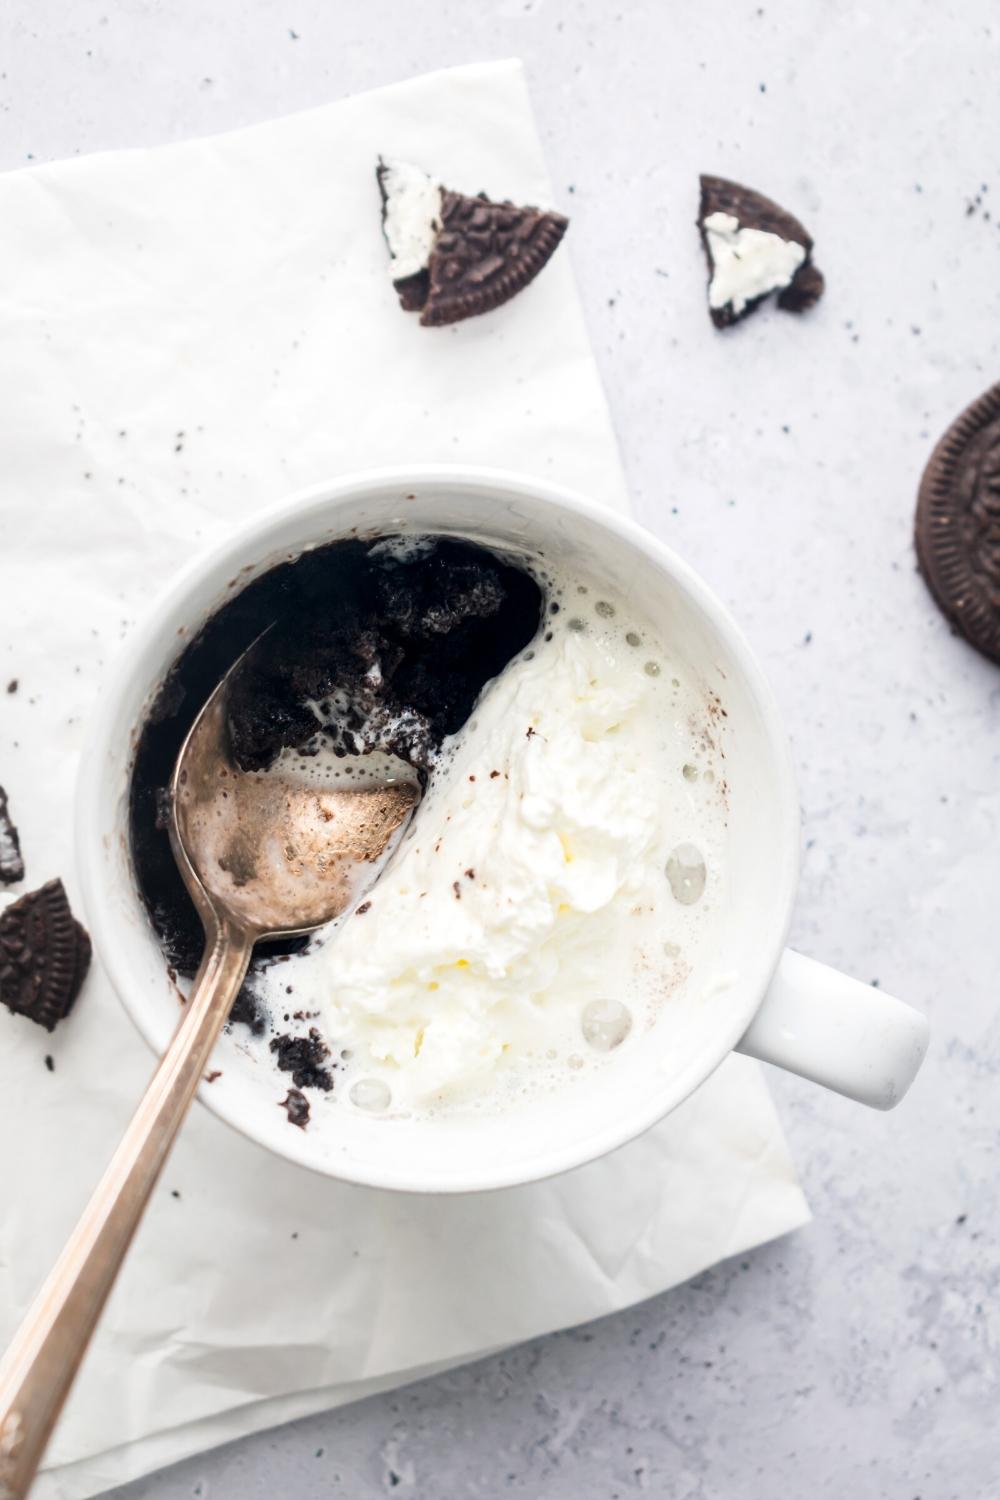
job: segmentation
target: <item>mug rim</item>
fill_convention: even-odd
[[[564,486],[503,468],[462,464],[391,465],[353,472],[295,491],[234,525],[194,556],[161,590],[114,661],[89,720],[77,781],[75,819],[76,860],[88,926],[105,971],[124,1010],[157,1057],[162,1054],[136,974],[114,932],[113,874],[100,817],[102,775],[107,775],[108,753],[120,733],[133,734],[137,724],[122,725],[136,681],[144,672],[147,655],[162,643],[166,622],[215,571],[238,570],[289,522],[315,510],[318,519],[339,505],[388,488],[491,489],[559,512],[581,516],[649,557],[710,620],[737,665],[760,717],[780,807],[771,888],[774,919],[769,937],[747,975],[747,1003],[697,1056],[665,1085],[661,1101],[622,1118],[579,1153],[571,1148],[542,1152],[529,1169],[515,1172],[486,1162],[473,1178],[442,1181],[406,1168],[396,1171],[309,1160],[265,1137],[250,1118],[201,1084],[197,1096],[216,1116],[249,1139],[289,1161],[335,1179],[382,1189],[425,1192],[467,1192],[521,1185],[586,1164],[638,1137],[689,1097],[736,1047],[762,1002],[787,938],[799,869],[799,806],[790,748],[775,697],[754,652],[725,605],[698,573],[664,542],[633,519]],[[147,701],[158,683],[141,683]]]

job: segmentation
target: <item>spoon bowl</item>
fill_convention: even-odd
[[[178,756],[170,791],[170,835],[175,858],[208,932],[222,921],[243,929],[250,941],[305,935],[335,918],[356,900],[409,817],[420,794],[415,783],[386,770],[386,780],[346,786],[342,783],[326,785],[312,774],[316,761],[285,751],[272,769],[245,772],[233,761],[226,700],[233,677],[255,649],[256,641],[223,679],[198,716]]]

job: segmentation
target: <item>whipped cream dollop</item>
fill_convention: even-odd
[[[735,215],[717,211],[704,218],[703,227],[712,263],[712,275],[709,288],[709,305],[716,310],[730,304],[737,317],[750,302],[789,285],[806,257],[806,248],[796,241],[783,239],[779,234],[755,228],[741,227]]]
[[[366,898],[306,951],[275,970],[278,987],[292,983],[296,1005],[316,1007],[322,1032],[340,1059],[351,1100],[360,1107],[421,1110],[522,1089],[529,1076],[548,1079],[598,1062],[602,1053],[635,1043],[655,1006],[693,961],[719,861],[721,815],[704,725],[704,700],[651,638],[616,622],[616,606],[590,595],[551,619],[549,627],[485,689],[466,727],[445,744],[410,831]],[[698,895],[679,894],[670,855],[687,860]],[[380,1103],[366,1106],[352,1086],[356,1078],[385,1085],[364,1093]]]

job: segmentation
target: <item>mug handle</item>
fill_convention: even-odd
[[[735,1050],[789,1071],[870,1107],[887,1111],[902,1100],[923,1061],[929,1041],[929,1022],[920,1012],[885,993],[789,949],[784,952],[763,1002]]]

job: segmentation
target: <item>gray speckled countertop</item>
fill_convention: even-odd
[[[493,4],[278,1],[8,0],[0,24],[0,166],[221,130],[450,63],[517,53],[527,61],[553,179],[574,220],[571,250],[640,517],[684,553],[733,606],[770,674],[788,720],[801,782],[806,852],[795,943],[927,1008],[936,1026],[932,1055],[909,1100],[892,1116],[872,1114],[783,1076],[772,1081],[816,1218],[811,1228],[626,1313],[385,1397],[247,1440],[116,1492],[120,1500],[398,1494],[623,1497],[643,1489],[676,1500],[762,1500],[773,1495],[860,1500],[988,1500],[1000,1486],[998,1176],[1000,1135],[997,899],[1000,888],[1000,673],[949,635],[915,573],[910,537],[916,482],[934,439],[967,401],[1000,376],[1000,17],[989,1],[887,0],[868,6],[785,0],[761,4],[500,0]],[[766,312],[731,334],[714,334],[706,316],[694,217],[698,169],[719,170],[774,194],[812,228],[829,294],[808,320]]]

